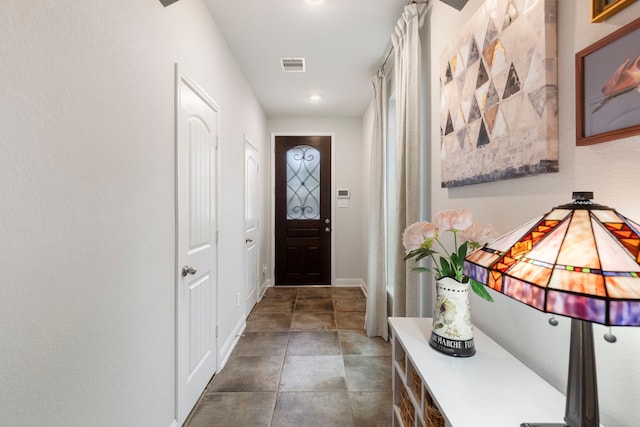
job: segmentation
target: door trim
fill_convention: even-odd
[[[331,241],[331,286],[335,286],[336,278],[335,261],[336,257],[335,244],[335,208],[334,197],[336,189],[335,184],[335,132],[271,132],[271,155],[270,166],[271,172],[270,177],[271,181],[270,222],[269,227],[271,239],[271,255],[269,272],[269,276],[272,282],[275,283],[275,277],[274,273],[275,263],[275,140],[277,136],[329,136],[331,140],[331,217],[332,224]]]

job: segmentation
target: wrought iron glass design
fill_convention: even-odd
[[[320,153],[316,148],[305,145],[300,145],[288,150],[286,155],[287,171],[287,219],[320,219]]]

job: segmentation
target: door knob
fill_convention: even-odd
[[[327,218],[324,220],[325,224],[329,224],[330,223],[330,219]]]
[[[326,232],[330,232],[331,231],[330,227],[326,227],[324,231]]]
[[[197,270],[193,267],[185,265],[182,269],[182,276],[185,277],[188,275],[195,275],[197,272]]]

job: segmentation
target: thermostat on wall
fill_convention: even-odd
[[[350,190],[348,189],[338,189],[337,192],[337,198],[340,199],[349,199],[350,197]]]

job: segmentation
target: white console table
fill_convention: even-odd
[[[565,396],[549,384],[478,329],[474,328],[476,354],[469,358],[458,358],[441,354],[429,346],[432,318],[388,318],[392,330],[393,398],[394,405],[393,425],[405,427],[429,427],[424,418],[425,406],[430,395],[445,420],[446,427],[518,427],[522,422],[541,423],[563,423],[565,408]]]

